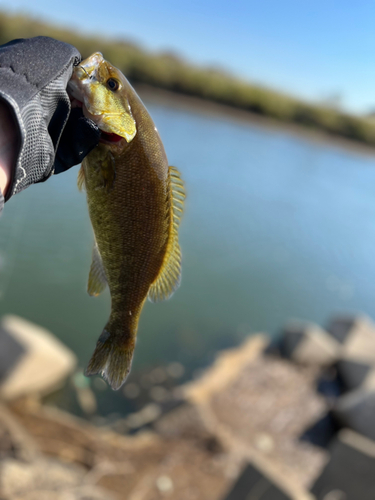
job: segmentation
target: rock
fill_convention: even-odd
[[[25,346],[20,343],[13,335],[12,333],[7,331],[1,324],[0,327],[0,381],[3,381],[6,377],[14,368],[20,360],[27,352]]]
[[[66,462],[74,462],[82,465],[86,468],[90,468],[94,465],[96,458],[96,449],[98,445],[99,433],[97,429],[86,421],[80,419],[57,408],[38,405],[29,400],[29,399],[22,399],[12,403],[11,412],[25,429],[33,438],[42,452]]]
[[[275,447],[275,443],[274,440],[270,434],[266,433],[260,433],[254,436],[254,444],[256,448],[265,453],[268,453],[272,452]]]
[[[76,365],[76,356],[47,330],[15,316],[7,316],[2,319],[1,328],[21,346],[23,353],[2,382],[0,388],[0,396],[4,399],[9,400],[31,393],[46,394],[58,388],[72,371]]]
[[[287,324],[283,331],[280,346],[281,353],[286,357],[300,364],[320,366],[328,366],[337,360],[340,357],[341,345],[326,332],[317,325],[313,323],[298,321],[294,321]]]
[[[358,389],[338,398],[338,399],[333,409],[333,413],[336,419],[343,425],[350,428],[359,433],[360,433],[369,438],[375,440],[375,390]]]
[[[244,453],[253,463],[254,451],[283,470],[281,474],[302,487],[307,484],[318,474],[326,460],[326,451],[299,440],[300,435],[328,410],[327,400],[316,393],[316,374],[322,370],[313,366],[298,365],[277,357],[263,354],[265,348],[261,346],[262,337],[253,338],[254,344],[249,343],[221,354],[214,365],[207,369],[202,378],[190,383],[185,393],[189,402],[198,408],[203,419],[203,425],[214,435],[224,449],[232,449],[239,453]],[[175,423],[165,424],[166,431],[181,428],[178,417]],[[194,429],[194,423],[186,427]],[[246,455],[247,451],[251,456]]]
[[[163,415],[153,424],[152,428],[161,436],[166,439],[187,439],[193,441],[199,446],[213,453],[217,453],[222,451],[223,447],[213,429],[207,423],[203,414],[198,406],[192,403],[184,402],[179,406]]]
[[[153,427],[157,433],[166,438],[170,438],[185,437],[190,438],[204,435],[208,432],[202,416],[198,407],[192,403],[184,402],[180,406],[160,417],[153,425]]]
[[[333,416],[331,412],[327,412],[325,415],[308,428],[305,431],[300,438],[301,441],[305,441],[313,444],[316,446],[326,449],[333,438],[337,433],[340,428]]]
[[[375,465],[375,442],[368,439],[348,429],[343,429],[337,436],[332,443],[330,447],[331,456],[329,461],[321,474],[316,481],[311,490],[317,500],[373,500],[375,495],[375,479],[374,475]]]
[[[11,500],[118,500],[117,496],[115,497],[107,490],[94,486],[85,486],[77,488],[58,490],[59,491],[51,490],[40,490],[28,492]]]
[[[320,371],[319,376],[316,381],[316,389],[318,393],[324,396],[327,400],[331,400],[337,398],[342,394],[343,390],[343,385],[341,379],[339,378],[337,369],[335,365],[330,365],[332,366],[326,367]]]
[[[150,403],[143,407],[140,411],[129,414],[126,420],[127,426],[128,424],[129,429],[139,429],[147,425],[152,423],[161,415],[162,411],[160,406],[154,403]]]
[[[371,364],[367,362],[348,358],[343,358],[337,362],[337,369],[340,380],[346,390],[352,390],[357,388],[364,384],[366,380],[373,368]]]
[[[368,373],[362,384],[362,388],[369,390],[375,390],[375,367],[373,367]]]
[[[169,493],[173,491],[173,483],[172,479],[168,476],[164,475],[158,477],[156,481],[156,485],[160,493]]]
[[[183,394],[188,401],[198,404],[207,404],[214,395],[221,392],[235,380],[246,366],[250,364],[261,355],[270,342],[266,335],[259,333],[251,336],[242,343],[238,348],[228,349],[219,353],[214,363],[195,381],[186,384],[183,389]]]
[[[352,390],[360,387],[371,388],[375,388],[375,326],[368,318],[361,316],[356,317],[341,317],[332,320],[329,326],[329,331],[335,339],[342,344],[342,357],[337,364],[338,375],[343,385],[346,390]]]
[[[40,456],[40,451],[36,443],[19,422],[15,415],[8,410],[4,405],[0,405],[0,461],[8,458],[12,458],[29,462]]]
[[[9,458],[2,461],[0,467],[0,491],[7,499],[18,500],[114,500],[114,498],[108,491],[89,483],[90,476],[86,472],[85,468],[75,465],[69,464],[65,464],[57,460],[39,457],[39,458],[28,463],[22,461]]]
[[[85,473],[84,469],[74,465],[66,465],[54,460],[48,459],[41,459],[28,463],[13,459],[6,459],[1,462],[0,471],[0,490],[6,497],[21,496],[31,491],[40,490],[55,490],[72,487],[80,485]]]
[[[238,463],[238,457],[224,453],[216,454],[212,452],[212,446],[201,446],[189,439],[167,439],[151,431],[138,433],[132,436],[122,436],[111,431],[108,427],[97,429],[88,422],[73,417],[55,408],[32,405],[23,400],[12,403],[12,411],[35,439],[43,452],[58,459],[84,465],[84,469],[89,471],[83,479],[81,484],[90,484],[110,491],[118,499],[158,499],[168,495],[168,498],[198,500],[202,499],[215,500],[222,497],[230,482],[229,474]],[[86,496],[77,497],[80,485],[71,487],[65,496],[53,494],[47,495],[43,494],[21,500],[97,500],[97,497]],[[100,500],[110,500],[110,496],[101,495]],[[166,478],[170,478],[173,483],[171,490]]]
[[[342,344],[346,343],[349,337],[356,331],[370,331],[373,327],[371,320],[367,317],[363,315],[359,316],[340,316],[332,318],[328,326],[327,331],[338,341]]]
[[[328,328],[329,333],[343,346],[342,353],[342,358],[349,359],[356,361],[365,361],[372,365],[375,365],[375,326],[371,320],[364,316],[358,316],[356,317],[339,317],[332,320]]]
[[[119,498],[116,494],[116,497],[112,492],[110,493],[107,489],[103,489],[99,487],[95,486],[85,485],[85,486],[72,490],[72,500],[115,500]],[[62,496],[60,500],[66,500],[66,496]],[[37,497],[35,500],[39,500]]]
[[[297,497],[291,492],[286,492],[282,486],[278,484],[269,472],[261,469],[252,464],[248,464],[243,470],[225,498],[225,500],[247,500],[251,499],[262,500],[293,500]],[[298,498],[306,500],[311,498],[307,491],[304,496],[299,495]],[[290,489],[293,489],[292,484]]]

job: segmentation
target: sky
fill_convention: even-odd
[[[0,0],[0,9],[10,12],[24,12],[39,18],[86,32],[132,40],[151,51],[171,51],[194,63],[219,67],[248,80],[315,102],[328,101],[354,113],[366,113],[375,111],[375,1],[354,0],[260,0],[256,1],[192,0],[186,1],[158,0],[117,1],[81,0],[66,0],[57,3],[49,0]]]

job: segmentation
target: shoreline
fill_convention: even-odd
[[[367,154],[375,145],[375,121],[365,116],[358,115],[317,102],[306,101],[278,90],[266,87],[258,83],[245,80],[224,70],[201,66],[185,60],[178,55],[149,51],[132,42],[121,39],[102,37],[88,34],[80,34],[66,27],[51,24],[31,18],[24,14],[8,14],[2,10],[0,14],[0,21],[4,29],[0,34],[0,42],[5,43],[12,39],[41,35],[53,37],[73,45],[86,57],[100,48],[105,57],[109,59],[113,65],[119,68],[130,81],[141,87],[153,88],[152,93],[175,95],[179,100],[200,102],[200,106],[213,108],[217,101],[217,106],[227,110],[228,116],[235,113],[238,117],[242,115],[252,116],[256,123],[261,124],[268,122],[280,128],[281,123],[285,130],[295,132],[304,127],[310,137],[321,137],[328,134],[336,135],[340,138],[329,141],[341,145],[353,141],[367,145],[356,149]],[[314,128],[310,134],[309,127]]]
[[[205,99],[163,89],[145,84],[135,84],[133,88],[140,94],[141,98],[157,104],[166,105],[174,108],[199,114],[205,116],[218,117],[227,119],[233,122],[256,126],[277,132],[299,137],[314,142],[335,147],[366,156],[375,156],[375,147],[358,141],[345,138],[338,135],[330,134],[322,130],[315,129],[293,123],[289,123],[249,111],[237,108]]]

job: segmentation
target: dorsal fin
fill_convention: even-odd
[[[173,167],[169,167],[169,177],[170,181],[169,188],[169,192],[171,197],[170,218],[171,222],[169,230],[169,234],[166,252],[164,258],[163,264],[157,278],[151,286],[148,295],[150,301],[155,302],[168,299],[179,286],[181,279],[181,253],[178,241],[178,228],[183,210],[185,196],[184,184],[177,168]]]
[[[82,191],[85,187],[85,178],[83,166],[81,165],[80,169],[79,170],[77,180],[77,184],[79,191]]]

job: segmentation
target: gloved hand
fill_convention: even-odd
[[[54,173],[60,173],[79,163],[99,142],[100,132],[95,123],[84,117],[80,108],[76,108],[71,112],[70,100],[66,88],[73,71],[73,66],[79,64],[81,57],[78,51],[72,45],[46,37],[14,40],[0,47],[0,101],[7,103],[17,126],[18,144],[12,169],[10,182],[5,196],[5,200],[34,183],[45,181]]]

